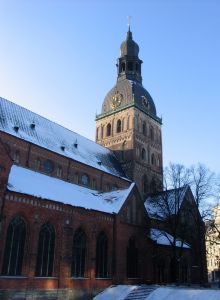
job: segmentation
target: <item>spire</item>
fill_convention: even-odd
[[[118,59],[117,68],[118,66],[118,80],[125,79],[125,78],[131,80],[137,81],[138,83],[142,83],[141,72],[141,67],[142,61],[140,60],[138,56],[139,52],[139,47],[137,43],[132,39],[132,33],[130,29],[130,18],[129,16],[128,30],[126,34],[126,38],[124,42],[122,42],[120,49],[120,56]]]

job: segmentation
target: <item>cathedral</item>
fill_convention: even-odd
[[[30,291],[40,297],[43,293],[62,292],[63,299],[89,299],[99,291],[110,285],[125,284],[146,284],[157,283],[162,284],[174,282],[172,259],[173,247],[181,259],[178,264],[178,282],[187,284],[200,281],[203,261],[199,261],[195,254],[199,247],[193,244],[193,240],[173,237],[161,216],[159,222],[155,222],[155,216],[152,212],[152,203],[159,203],[163,194],[163,165],[161,128],[162,120],[158,117],[154,101],[142,84],[141,66],[143,62],[139,57],[139,47],[133,39],[130,27],[120,48],[120,56],[117,61],[117,76],[116,85],[109,91],[104,99],[100,114],[96,115],[96,143],[10,101],[0,98],[0,237],[1,241],[0,254],[0,298],[12,299],[15,291],[25,292],[24,300]],[[181,213],[187,205],[196,209],[193,205],[194,200],[189,187],[181,189],[181,207],[173,215]],[[173,201],[173,191],[168,191],[166,201]],[[190,230],[195,230],[191,221]]]

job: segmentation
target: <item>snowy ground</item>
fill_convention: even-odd
[[[200,289],[170,288],[158,288],[149,295],[146,299],[147,300],[198,300],[220,300],[220,291],[218,290],[204,289]]]
[[[208,289],[199,289],[187,288],[165,287],[159,287],[150,294],[150,295],[145,298],[145,300],[200,300],[220,300],[220,290]],[[120,285],[117,286],[108,288],[100,294],[95,297],[94,300],[124,300],[127,295],[134,289],[138,286]]]

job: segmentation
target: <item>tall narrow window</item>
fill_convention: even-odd
[[[7,230],[7,234],[4,254],[2,271],[2,275],[13,276],[17,276],[21,275],[22,271],[22,265],[24,253],[24,249],[26,234],[26,227],[25,223],[23,219],[19,217],[15,217],[10,223]]]
[[[58,166],[56,173],[57,173],[57,177],[61,178],[62,176],[63,170],[62,172],[62,167],[60,166]]]
[[[147,136],[146,135],[146,124],[147,123],[143,122],[142,127],[142,131],[143,135]]]
[[[121,132],[122,126],[120,118],[117,122],[117,128],[116,129],[117,133]]]
[[[108,276],[107,266],[108,248],[108,242],[107,237],[104,232],[101,232],[98,237],[97,241],[96,252],[96,277],[101,278],[107,278]]]
[[[135,244],[135,240],[131,238],[129,241],[127,249],[127,277],[130,278],[137,278],[138,276],[138,249],[137,249]]]
[[[106,136],[110,136],[111,134],[111,125],[110,122],[107,126],[106,132]]]
[[[148,181],[146,173],[142,178],[142,191],[144,194],[145,196],[147,194],[148,188]]]
[[[121,159],[124,160],[125,158],[125,153],[126,145],[126,141],[124,141],[122,145],[121,154]]]
[[[146,160],[146,150],[143,148],[141,152],[141,156],[142,160]]]
[[[151,164],[154,165],[155,165],[155,157],[154,153],[152,154],[151,155]]]
[[[35,161],[35,168],[36,170],[40,170],[41,166],[41,162],[40,158],[37,158]]]
[[[152,127],[150,127],[150,137],[153,142],[154,140],[154,128]]]
[[[80,229],[75,233],[73,240],[73,250],[72,255],[73,259],[72,264],[71,275],[74,277],[85,277],[85,268],[86,248],[86,237],[84,232]]]
[[[18,150],[14,152],[13,159],[15,163],[19,164],[20,160],[20,153]]]
[[[51,224],[47,223],[42,226],[39,234],[38,247],[37,261],[36,268],[36,276],[41,277],[51,277],[53,272],[54,251],[55,245],[55,232],[54,228]]]

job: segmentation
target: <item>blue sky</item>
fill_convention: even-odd
[[[139,56],[143,61],[142,75],[144,87],[149,91],[155,102],[158,114],[163,117],[163,142],[164,166],[171,161],[182,163],[187,166],[201,162],[220,174],[219,150],[220,146],[220,120],[220,41],[219,37],[220,23],[220,0],[138,0],[134,1],[86,0],[73,1],[67,0],[0,0],[0,96],[19,104],[93,140],[95,135],[95,114],[100,112],[103,99],[116,82],[116,60],[119,55],[120,44],[124,40],[127,29],[127,16],[132,15],[131,28],[134,40],[139,44],[140,50]]]

